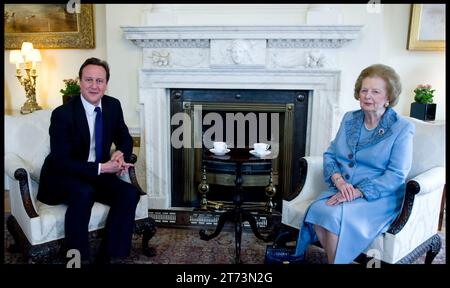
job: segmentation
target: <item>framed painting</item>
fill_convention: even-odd
[[[407,49],[410,50],[435,51],[445,51],[445,4],[413,4],[412,6]]]
[[[4,4],[4,23],[5,49],[20,49],[23,42],[32,42],[34,47],[40,49],[88,49],[95,48],[95,39],[94,8],[92,4],[81,4],[79,9],[68,9],[67,4]]]

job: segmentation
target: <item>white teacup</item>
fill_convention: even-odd
[[[219,153],[221,152],[225,152],[227,148],[227,144],[224,142],[213,142],[213,146],[215,151]]]
[[[254,147],[255,152],[259,154],[262,154],[270,148],[270,145],[265,143],[254,143],[253,147]]]

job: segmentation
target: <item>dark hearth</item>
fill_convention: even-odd
[[[265,187],[269,182],[270,169],[273,168],[273,183],[276,187],[277,192],[273,200],[276,204],[276,210],[281,211],[281,199],[293,190],[298,181],[299,171],[298,159],[305,156],[308,104],[308,100],[313,91],[303,90],[269,90],[191,89],[171,89],[170,94],[171,116],[184,112],[190,120],[190,134],[185,132],[179,140],[184,141],[189,140],[190,148],[172,146],[171,154],[172,180],[172,207],[199,207],[201,196],[197,188],[201,180],[201,173],[205,163],[203,157],[205,150],[211,148],[212,142],[202,140],[210,137],[212,141],[225,141],[232,148],[251,148],[254,142],[263,142],[274,141],[278,138],[279,146],[272,149],[278,149],[278,156],[269,163],[244,163],[242,167],[243,181],[243,186],[246,190],[244,202],[261,203],[266,202]],[[208,200],[223,201],[232,201],[235,175],[235,168],[232,163],[214,163],[210,161],[207,166],[206,176],[210,189],[207,196]],[[211,115],[223,119],[222,128],[219,132],[213,129],[218,124],[210,120]],[[171,127],[172,137],[179,134],[181,122],[174,122]],[[239,122],[245,124],[245,128],[239,129]],[[258,127],[252,126],[251,121],[257,122]],[[246,137],[241,137],[243,131]]]

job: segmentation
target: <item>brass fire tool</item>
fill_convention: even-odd
[[[267,202],[265,207],[265,211],[269,213],[272,213],[274,208],[275,208],[275,204],[272,202],[272,198],[275,196],[276,192],[276,188],[273,184],[273,169],[271,168],[270,176],[269,179],[269,183],[265,188],[265,193],[269,198]]]
[[[208,208],[208,201],[206,195],[209,191],[209,184],[207,183],[206,172],[206,166],[203,166],[203,168],[201,174],[201,181],[199,185],[198,186],[198,190],[201,195],[200,208],[202,210],[207,210]]]

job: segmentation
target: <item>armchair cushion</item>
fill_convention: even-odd
[[[62,204],[53,206],[42,203],[38,201],[38,212],[40,216],[40,224],[32,228],[38,229],[38,231],[31,231],[31,236],[33,237],[30,242],[34,245],[43,243],[58,239],[64,238],[64,222],[67,206]],[[100,229],[105,226],[106,218],[109,210],[109,206],[96,202],[93,206],[89,223],[89,231]]]
[[[50,145],[48,128],[50,124],[51,110],[38,110],[31,114],[16,116],[9,116],[5,117],[5,154],[10,153],[14,153],[23,159],[27,159],[29,166],[29,171],[31,178],[35,181],[39,182],[39,180],[42,164],[45,158],[48,154],[50,150]]]
[[[283,200],[282,213],[282,223],[291,227],[298,229],[300,229],[300,225],[303,221],[308,208],[315,199],[307,199],[309,200],[300,201],[292,203],[289,201]]]
[[[413,139],[413,161],[411,169],[407,177],[409,179],[414,177],[421,173],[434,167],[445,167],[445,123],[432,123],[423,121],[409,117],[405,117],[414,124],[416,128],[415,135]]]

